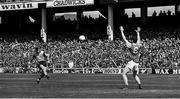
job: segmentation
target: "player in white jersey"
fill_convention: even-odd
[[[50,78],[48,74],[47,73],[47,63],[49,60],[49,56],[43,51],[38,51],[38,49],[36,46],[34,49],[34,54],[32,58],[31,62],[36,59],[38,68],[41,70],[41,74],[39,78],[37,80],[38,85],[40,81],[43,77],[46,77],[48,80]]]
[[[139,70],[139,66],[138,68],[139,64],[140,53],[139,49],[141,46],[140,34],[139,33],[141,29],[139,28],[141,27],[136,27],[138,28],[134,31],[137,33],[137,39],[135,43],[135,41],[131,42],[129,42],[126,38],[124,34],[124,29],[121,25],[120,27],[121,35],[122,35],[124,42],[125,40],[126,46],[128,49],[130,60],[126,65],[123,71],[122,76],[125,84],[125,88],[123,89],[128,89],[128,82],[127,73],[132,70],[133,72],[133,76],[135,79],[139,87],[139,89],[142,89],[141,84],[141,82],[138,76]]]

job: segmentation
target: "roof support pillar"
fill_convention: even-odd
[[[107,33],[109,40],[113,40],[113,36],[114,24],[114,14],[113,5],[112,4],[108,4],[108,24]]]
[[[175,7],[175,15],[178,15],[180,12],[180,5],[178,4],[176,4]]]
[[[127,20],[124,19],[124,15],[125,11],[124,8],[120,7],[119,5],[115,5],[114,8],[114,29],[113,27],[114,31],[114,35],[116,35],[116,33],[120,33],[119,32],[119,27],[120,25],[124,25],[124,24]],[[117,35],[118,36],[120,34]]]
[[[45,33],[47,33],[46,20],[46,8],[42,7],[41,10],[41,37],[43,42],[46,43],[47,39],[47,34]]]
[[[81,22],[83,14],[83,11],[82,10],[78,10],[77,13],[77,21],[76,30],[77,32],[81,32],[80,28],[81,26]]]
[[[143,6],[142,8],[141,6],[141,13],[142,23],[145,24],[147,23],[147,6]]]

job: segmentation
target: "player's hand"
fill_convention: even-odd
[[[123,26],[121,26],[119,27],[120,31],[124,31],[124,30]]]
[[[131,43],[128,43],[127,41],[126,45],[129,49],[131,47]]]
[[[138,26],[136,31],[139,32],[141,31],[141,28],[139,27]]]
[[[111,27],[110,26],[109,24],[107,27],[107,28],[109,31]]]

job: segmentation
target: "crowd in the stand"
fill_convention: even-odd
[[[80,31],[88,38],[84,41],[79,41],[78,38],[80,34],[73,32],[66,33],[56,32],[60,30],[50,31],[55,33],[51,33],[47,34],[48,36],[48,40],[46,44],[36,40],[39,35],[35,35],[31,33],[26,36],[22,36],[17,33],[11,33],[9,34],[5,33],[1,33],[0,44],[0,68],[2,67],[9,72],[14,71],[17,67],[21,67],[26,68],[23,70],[27,70],[30,68],[35,66],[35,62],[31,64],[28,63],[32,57],[33,48],[36,47],[46,50],[50,55],[50,62],[49,67],[65,68],[69,68],[69,63],[73,62],[74,64],[73,68],[110,68],[123,67],[128,62],[129,58],[128,52],[122,39],[118,28],[114,33],[115,41],[108,41],[106,37],[106,27],[103,25],[104,19],[100,18],[94,21],[96,24],[92,30],[90,28],[91,32],[87,32]],[[143,44],[141,51],[140,66],[143,68],[178,68],[180,61],[180,40],[179,25],[174,25],[168,24],[173,22],[177,23],[179,22],[176,16],[161,18],[163,17],[157,17],[154,13],[152,20],[148,18],[149,27],[147,24],[146,28],[143,28],[141,32],[141,37]],[[85,28],[86,31],[85,24],[89,28],[95,24],[87,24],[89,19],[84,18],[85,23],[80,23],[82,24],[81,28]],[[127,21],[125,20],[128,26],[128,22],[132,25],[134,19]],[[170,21],[165,21],[167,18],[172,20]],[[74,30],[70,28],[70,29],[64,28],[67,30]],[[65,26],[66,21],[62,24]],[[98,27],[101,31],[97,31]],[[72,24],[72,21],[67,22]],[[63,27],[59,28],[63,30]],[[136,26],[138,24],[135,22]],[[60,26],[58,22],[58,26]]]
[[[50,67],[55,66],[53,67],[64,68],[69,68],[68,64],[69,62],[73,62],[74,64],[73,68],[93,68],[93,67],[97,68],[120,67],[124,67],[125,64],[128,60],[128,52],[125,48],[125,44],[124,43],[121,39],[117,39],[113,41],[103,40],[91,40],[83,41],[83,42],[78,40],[64,41],[49,41],[45,44],[38,41],[24,42],[17,42],[19,41],[12,42],[8,42],[2,39],[1,38],[0,47],[0,65],[1,67],[13,69],[13,68],[20,67],[28,68],[32,66],[35,66],[35,62],[34,64],[28,64],[28,62],[32,56],[32,51],[34,47],[38,47],[42,49],[45,49],[50,55],[51,62],[49,65]],[[143,45],[141,49],[141,62],[140,66],[143,68],[177,68],[180,61],[180,38],[166,37],[164,38],[156,38],[152,39],[146,38],[142,38]]]

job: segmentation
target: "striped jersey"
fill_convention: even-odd
[[[44,51],[40,51],[42,52],[37,53],[32,57],[35,58],[36,58],[38,62],[43,61],[47,61],[47,57],[48,58]]]
[[[138,45],[133,45],[132,43],[132,46],[128,48],[130,60],[132,60],[137,63],[139,62],[140,58],[140,50],[138,49],[140,49]]]

